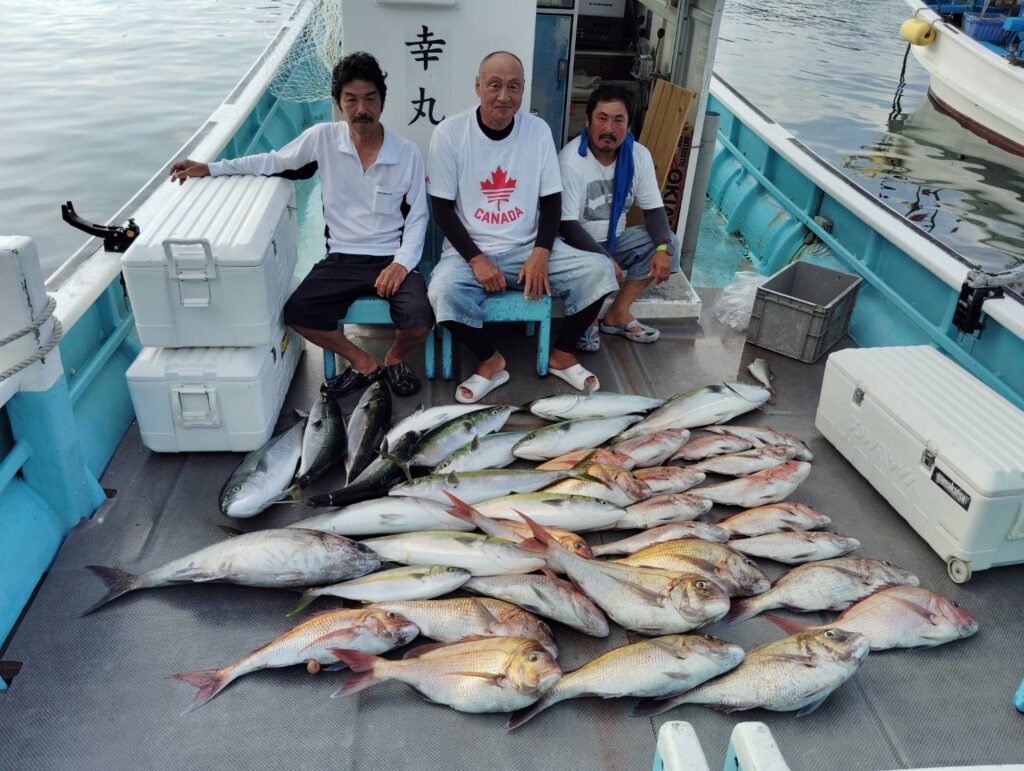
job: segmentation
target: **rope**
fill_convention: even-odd
[[[35,363],[44,359],[60,342],[63,336],[63,328],[58,319],[53,317],[52,331],[49,339],[44,345],[21,361],[0,373],[0,383]],[[42,312],[31,323],[0,340],[0,348],[32,332],[36,331],[48,320],[52,317],[57,304],[53,297],[49,295],[47,303]]]
[[[890,126],[898,119],[902,117],[903,112],[902,107],[902,98],[906,84],[906,72],[909,54],[912,46],[908,44],[904,55],[898,84],[894,96],[890,114],[888,120]]]

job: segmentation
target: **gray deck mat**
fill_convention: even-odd
[[[653,721],[627,717],[631,701],[577,700],[556,706],[510,735],[504,729],[505,716],[469,716],[430,703],[393,681],[344,699],[327,698],[346,677],[342,672],[309,676],[299,668],[246,675],[197,712],[181,715],[195,692],[190,685],[165,679],[170,673],[225,665],[290,627],[284,614],[296,597],[288,592],[213,585],[168,588],[131,594],[85,619],[77,615],[103,595],[102,584],[83,567],[97,562],[140,572],[222,538],[216,495],[240,456],[227,454],[156,455],[143,448],[134,427],[124,439],[102,483],[118,494],[71,533],[2,658],[25,662],[8,692],[0,694],[0,769],[307,769],[474,768],[503,769],[650,768],[656,729],[665,718],[692,722],[713,768],[721,765],[731,727],[742,720],[766,721],[792,768],[876,769],[1011,762],[1024,760],[1024,719],[1008,702],[1023,669],[1021,609],[1024,567],[987,570],[962,587],[950,583],[940,560],[813,428],[822,365],[805,366],[745,345],[741,337],[722,328],[706,315],[701,321],[663,323],[663,340],[651,347],[605,338],[605,352],[586,358],[608,390],[664,395],[740,373],[755,356],[767,357],[777,378],[778,400],[753,419],[808,438],[816,457],[812,474],[794,497],[832,515],[835,529],[861,538],[863,555],[885,558],[917,572],[924,586],[946,593],[977,616],[981,630],[974,638],[929,651],[877,653],[815,713],[803,718],[757,710],[726,715],[701,707],[683,707]],[[532,373],[533,341],[517,337],[510,359],[515,383],[496,392],[494,401],[521,402],[568,388],[553,378],[542,381]],[[556,627],[563,668],[574,669],[605,648],[627,641],[621,629],[602,642]],[[287,406],[307,408],[321,375],[318,351],[308,351],[288,397]],[[713,632],[748,648],[782,635],[768,621],[757,619]],[[395,402],[402,416],[420,402],[450,402],[453,384],[438,380],[419,397]],[[292,521],[297,516],[281,509],[240,525],[253,528]],[[373,343],[382,354],[386,336]]]

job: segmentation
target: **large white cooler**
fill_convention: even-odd
[[[258,448],[270,438],[303,347],[302,338],[289,329],[278,327],[274,344],[243,348],[144,348],[127,371],[126,377],[144,445],[157,452],[212,451],[248,451]]]
[[[946,562],[950,577],[959,584],[969,579],[972,571],[1024,562],[1024,413],[939,352],[928,346],[847,349],[829,355],[816,418],[816,427],[886,499]]]
[[[144,346],[187,347],[270,345],[282,322],[282,309],[290,287],[297,256],[294,188],[291,182],[282,178],[251,176],[195,178],[161,195],[162,205],[148,218],[152,225],[140,220],[141,233],[122,258],[122,270],[133,308],[139,339]]]

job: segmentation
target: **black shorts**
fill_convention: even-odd
[[[382,256],[332,253],[315,265],[286,302],[284,308],[284,323],[290,326],[299,326],[324,331],[337,329],[339,320],[345,316],[353,301],[362,297],[378,297],[374,284],[380,272],[393,261],[393,256]],[[427,297],[424,279],[418,269],[408,273],[396,293],[387,299],[390,305],[390,315],[396,328],[405,329],[433,325],[433,313]]]

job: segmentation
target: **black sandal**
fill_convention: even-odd
[[[364,389],[374,382],[380,379],[383,373],[383,369],[379,367],[376,371],[367,375],[359,372],[349,366],[340,374],[324,382],[320,389],[321,393],[335,399],[340,398],[348,394]]]
[[[384,365],[383,370],[393,393],[399,396],[408,396],[416,393],[421,389],[421,384],[419,380],[408,366],[403,362],[391,365]]]

